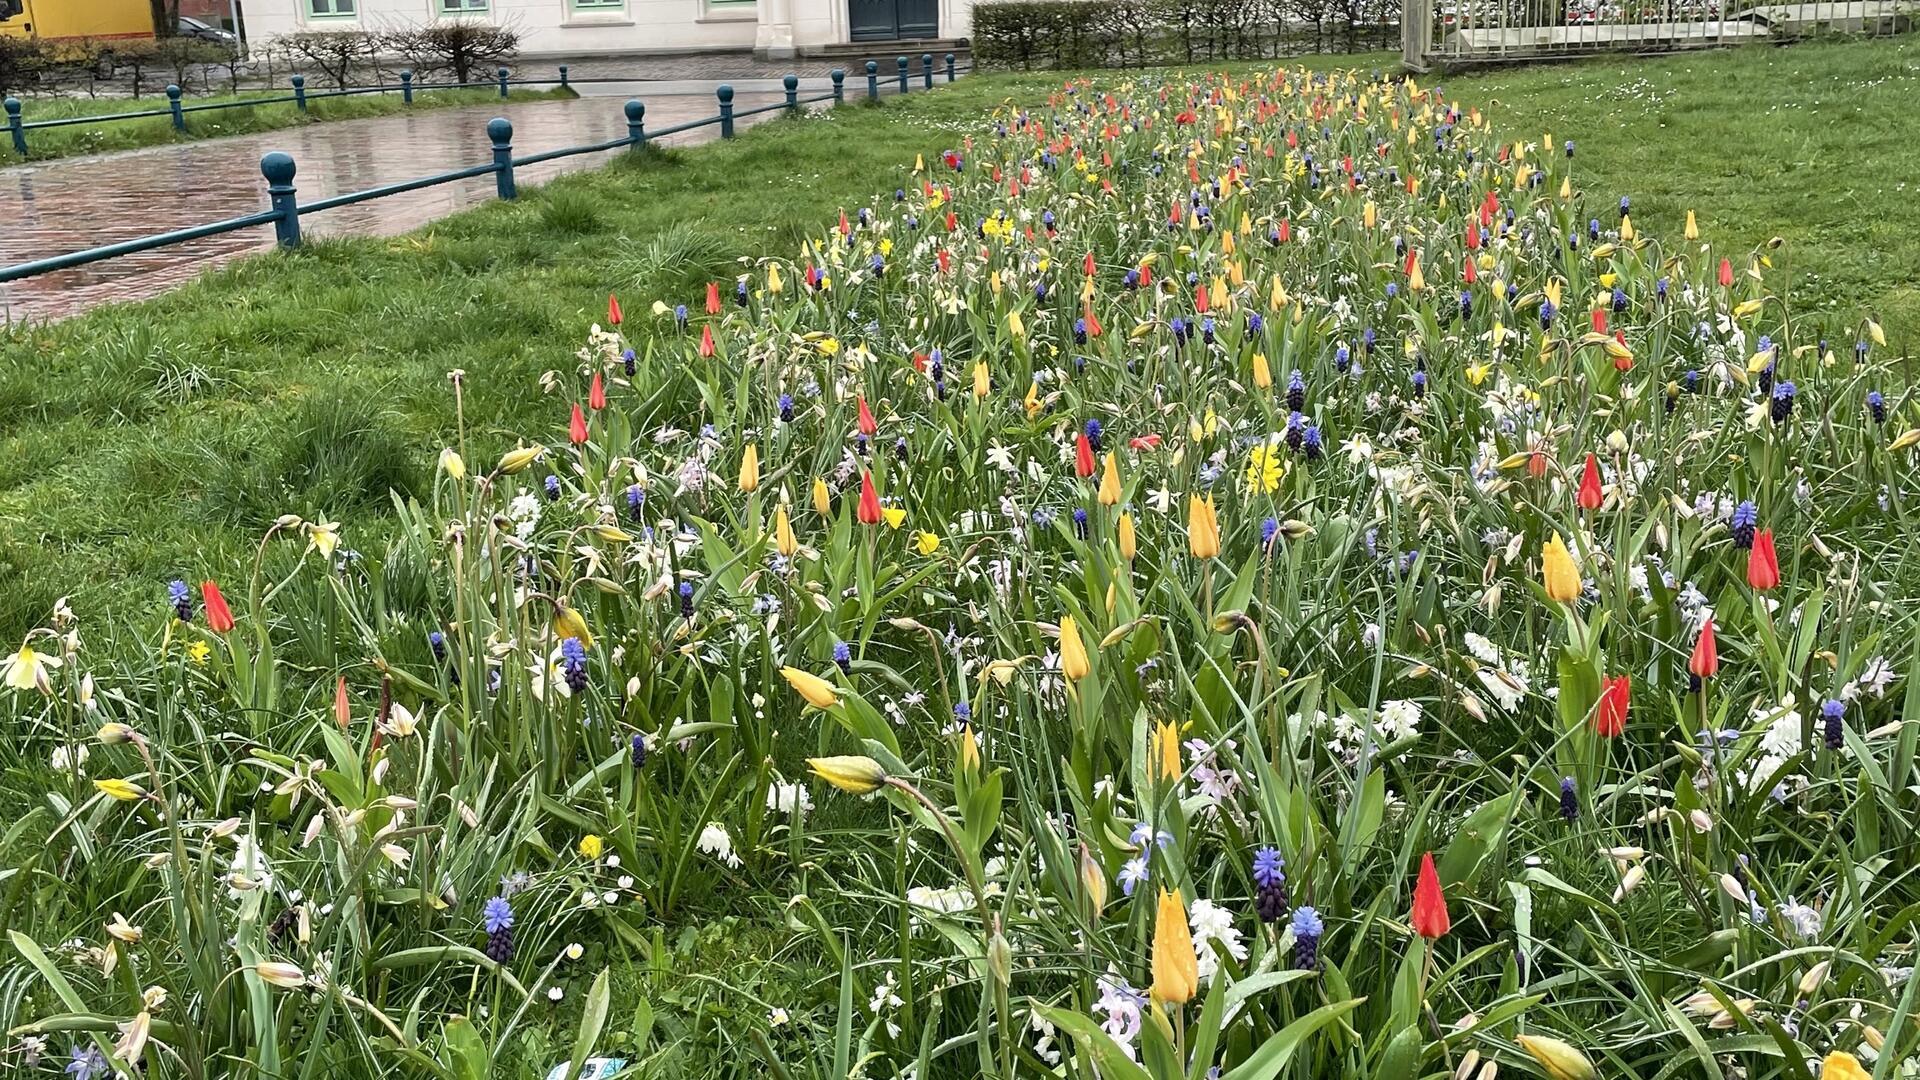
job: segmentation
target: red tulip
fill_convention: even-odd
[[[706,310],[708,314],[719,314],[722,310],[722,305],[718,283],[711,282],[707,283],[706,299]]]
[[[1717,648],[1712,620],[1710,616],[1704,623],[1690,658],[1688,668],[1689,672],[1696,677],[1704,680],[1715,676],[1718,668]]]
[[[843,237],[850,233],[850,226],[847,216],[843,209],[839,215],[838,230]]]
[[[1604,499],[1596,456],[1590,453],[1586,456],[1582,479],[1577,494],[1577,502],[1579,507],[1586,510],[1597,510],[1602,504]]]
[[[1095,470],[1095,460],[1090,441],[1084,431],[1077,433],[1076,440],[1076,446],[1075,469],[1077,476],[1084,479],[1092,476]]]
[[[1089,337],[1098,337],[1102,335],[1104,329],[1094,312],[1090,302],[1085,305],[1083,317],[1086,325],[1086,331]]]
[[[1278,233],[1279,241],[1285,243],[1289,241],[1291,232],[1290,225],[1290,219],[1284,218],[1279,222]]]
[[[622,311],[615,295],[610,293],[608,303],[608,321],[610,325],[616,327],[620,325],[623,320]]]
[[[1608,326],[1607,314],[1605,308],[1596,308],[1591,313],[1591,326],[1594,333],[1603,334],[1607,333]]]
[[[597,411],[607,408],[607,401],[602,373],[597,370],[593,376],[590,387],[588,403],[590,408]]]
[[[577,402],[572,404],[569,428],[569,437],[571,442],[576,445],[585,444],[588,439],[588,426],[583,410]]]
[[[1626,724],[1630,700],[1630,677],[1625,675],[1606,678],[1603,682],[1602,692],[1595,717],[1596,730],[1602,737],[1613,738],[1622,734]]]
[[[1527,469],[1529,476],[1535,479],[1540,479],[1546,475],[1548,462],[1545,454],[1536,450],[1530,453],[1527,464]]]
[[[1085,275],[1090,277],[1094,275],[1096,269],[1096,265],[1093,254],[1090,250],[1084,257],[1083,264],[1083,268]]]
[[[1465,246],[1468,251],[1478,250],[1480,246],[1480,230],[1477,224],[1470,223],[1465,234]]]
[[[1204,314],[1209,311],[1209,292],[1206,283],[1196,284],[1194,298],[1195,308],[1198,313]]]
[[[877,434],[877,423],[863,395],[859,395],[857,399],[857,429],[861,434],[871,437]]]
[[[1755,534],[1753,545],[1750,551],[1747,569],[1747,581],[1752,588],[1761,591],[1771,590],[1780,584],[1780,572],[1771,529],[1762,529]]]
[[[1162,437],[1157,433],[1151,433],[1146,435],[1135,437],[1129,440],[1129,449],[1142,452],[1155,450],[1161,445]]]
[[[712,358],[717,352],[711,326],[703,326],[701,339],[698,350],[700,356],[704,358]]]
[[[870,472],[863,471],[860,496],[857,505],[857,518],[859,522],[869,525],[878,524],[882,518],[880,501]]]
[[[1734,279],[1730,260],[1723,257],[1719,264],[1718,275],[1719,284],[1724,288],[1729,288],[1733,285]]]
[[[1423,855],[1414,894],[1411,921],[1416,932],[1430,940],[1438,939],[1448,933],[1451,925],[1444,894],[1431,851]]]
[[[217,633],[226,634],[235,628],[235,620],[216,582],[204,581],[201,587],[203,602],[206,612],[209,628]]]

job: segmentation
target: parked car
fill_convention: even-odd
[[[182,16],[178,20],[178,30],[179,36],[191,38],[231,48],[237,47],[238,43],[237,35],[230,31],[213,26],[194,18]]]

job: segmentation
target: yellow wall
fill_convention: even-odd
[[[96,37],[152,37],[153,31],[150,0],[27,0],[25,13],[0,24],[0,34],[21,35],[30,24],[33,37],[45,39]]]

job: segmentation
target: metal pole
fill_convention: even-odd
[[[644,127],[645,104],[637,99],[629,99],[624,107],[628,130],[628,137],[635,148],[644,147],[646,139]]]
[[[867,76],[869,100],[877,100],[879,95],[877,74],[878,68],[877,61],[868,60],[865,65]]]
[[[28,151],[22,120],[22,103],[18,98],[10,96],[4,99],[4,107],[7,117],[7,123],[14,151],[24,157]]]
[[[184,132],[187,128],[181,102],[182,90],[178,85],[171,84],[166,87],[165,91],[169,101],[172,123],[175,130]]]
[[[492,143],[493,159],[496,176],[498,198],[511,201],[518,196],[515,183],[511,141],[513,130],[511,122],[504,118],[497,117],[488,122],[486,131]]]
[[[728,84],[721,84],[716,91],[719,108],[719,120],[722,139],[730,139],[734,137],[733,101],[734,89]]]
[[[954,82],[956,77],[956,61],[955,54],[948,52],[945,56],[945,63],[946,81],[950,83]]]
[[[903,95],[909,93],[909,57],[902,55],[897,58],[899,91]]]
[[[797,110],[798,104],[797,98],[798,78],[796,74],[789,73],[783,77],[783,85],[785,92],[785,104],[789,110]]]
[[[413,83],[414,73],[410,70],[401,70],[400,75],[403,97],[403,104],[408,105],[413,104]]]
[[[835,68],[830,73],[834,101],[836,105],[844,102],[844,85],[845,73],[843,69]]]
[[[505,67],[501,67],[497,69],[497,75],[500,98],[506,99],[509,94],[508,78],[509,80],[509,69]]]
[[[924,89],[931,89],[934,84],[934,57],[930,52],[922,55],[923,81]]]
[[[307,111],[307,104],[304,75],[294,74],[290,79],[294,92],[297,108],[303,113]]]
[[[566,89],[570,88],[569,83],[569,65],[559,65],[560,87]]]
[[[261,173],[268,182],[268,192],[271,209],[281,216],[275,221],[276,241],[281,248],[294,248],[300,246],[301,238],[296,191],[293,182],[296,171],[294,159],[284,152],[271,152],[261,157]]]

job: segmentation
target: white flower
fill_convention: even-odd
[[[1494,668],[1481,668],[1476,673],[1481,685],[1494,700],[1499,707],[1508,712],[1513,712],[1518,708],[1524,696],[1526,689],[1524,681]]]
[[[730,867],[739,867],[743,862],[734,852],[731,837],[724,825],[717,822],[709,822],[702,830],[696,843],[699,850],[710,855],[720,862]]]
[[[1468,632],[1463,635],[1463,640],[1470,654],[1483,663],[1492,664],[1499,663],[1500,651],[1497,645],[1487,638],[1474,632]]]
[[[230,861],[228,879],[230,897],[237,898],[246,892],[256,889],[270,888],[274,879],[271,869],[259,845],[250,832],[237,837],[235,852]]]
[[[1790,894],[1778,909],[1783,919],[1796,934],[1808,941],[1816,940],[1821,934],[1823,927],[1823,919],[1821,913],[1815,908],[1798,903]]]
[[[1385,701],[1380,707],[1379,734],[1382,739],[1389,742],[1415,735],[1422,716],[1421,708],[1416,702],[1404,700]]]
[[[548,988],[547,995],[550,1002],[559,1003],[564,997],[564,990],[560,985],[555,985]]]
[[[792,816],[803,815],[812,809],[813,802],[804,784],[777,781],[769,786],[767,794],[767,808]]]
[[[1232,925],[1233,916],[1231,912],[1205,899],[1196,899],[1189,910],[1191,935],[1196,954],[1197,973],[1201,979],[1210,979],[1217,969],[1218,957],[1211,943],[1217,941],[1235,961],[1244,961],[1248,955],[1246,947],[1241,943],[1241,932]]]
[[[77,772],[83,768],[91,752],[85,743],[78,743],[70,747],[65,745],[56,746],[51,753],[50,762],[53,769],[58,772]]]

